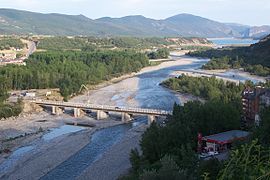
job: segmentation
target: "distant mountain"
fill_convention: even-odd
[[[95,21],[112,25],[116,25],[117,27],[121,27],[127,31],[129,31],[130,35],[137,36],[137,35],[142,36],[176,36],[180,34],[168,31],[164,31],[165,26],[162,21],[152,19],[139,15],[136,16],[128,16],[120,18],[113,18],[107,17],[98,19]]]
[[[45,14],[23,11],[7,9],[0,9],[0,34],[26,34],[33,33],[31,34],[54,35],[97,35],[108,34],[108,32],[115,33],[119,32],[126,33],[122,29],[117,27],[108,25],[88,18],[82,15],[78,15],[72,16],[74,15],[52,14]]]
[[[249,37],[255,38],[257,39],[261,39],[265,37],[270,34],[270,26],[257,26],[249,28],[246,32],[246,36]]]
[[[253,37],[270,33],[270,25],[267,29],[268,26],[262,28],[245,26],[241,25],[239,26],[217,22],[212,20],[188,14],[181,14],[162,20],[158,20],[147,18],[143,16],[128,16],[120,18],[114,18],[106,17],[94,20],[81,15],[46,14],[9,9],[0,9],[0,34],[27,34],[50,35],[83,35],[90,36],[88,35],[101,36],[136,36],[140,37],[151,36],[159,36],[173,37],[177,36],[194,37]]]
[[[242,36],[244,36],[244,34],[250,27],[251,29],[251,26],[245,25],[234,23],[226,23],[227,27],[228,26],[235,31],[239,32],[241,35]]]
[[[232,23],[227,23],[226,25],[233,29],[233,30],[238,32],[240,33],[240,37],[244,38],[248,38],[261,39],[265,37],[270,34],[270,26],[250,26],[238,24]]]
[[[180,14],[175,16],[165,19],[166,26],[169,28],[174,30],[174,31],[184,35],[185,36],[189,36],[208,37],[237,37],[241,35],[236,31],[222,23],[221,23],[211,20],[197,16],[196,16],[189,14]]]

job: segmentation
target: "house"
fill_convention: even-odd
[[[244,131],[240,130],[233,130],[225,132],[224,132],[207,136],[203,137],[202,138],[202,139],[198,141],[201,142],[200,148],[201,146],[201,152],[206,153],[216,152],[219,153],[225,152],[231,149],[232,143],[233,143],[240,140],[244,140],[249,136],[249,132]]]
[[[258,124],[260,120],[259,114],[262,109],[270,106],[270,89],[263,88],[259,86],[257,86],[257,87],[253,89],[251,88],[246,88],[242,93],[242,97],[243,115],[243,119],[245,124],[250,125],[255,123]]]

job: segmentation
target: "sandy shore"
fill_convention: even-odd
[[[27,146],[38,146],[39,148],[32,153],[27,154],[10,168],[4,172],[0,172],[0,180],[3,176],[5,179],[37,179],[45,174],[89,143],[91,135],[94,131],[98,129],[115,125],[122,122],[111,120],[101,121],[97,121],[91,118],[87,117],[80,119],[75,119],[68,115],[64,114],[60,116],[53,116],[45,112],[41,113],[33,114],[27,116],[23,116],[10,120],[0,121],[0,131],[1,149],[7,149],[12,152],[0,153],[0,163],[10,156],[11,153],[20,147]],[[138,104],[134,98],[138,87],[138,83],[139,79],[136,75],[157,70],[168,67],[179,65],[183,65],[193,63],[189,58],[183,58],[179,60],[164,62],[156,66],[146,67],[139,72],[113,79],[109,82],[104,83],[96,87],[96,90],[91,90],[87,96],[87,94],[75,97],[70,101],[79,102],[88,102],[98,104],[103,104],[112,105],[119,104],[119,100],[124,101],[126,105],[134,107],[138,106]],[[64,135],[54,139],[53,141],[45,143],[41,140],[42,135],[47,132],[48,129],[60,127],[68,121],[88,121],[97,126],[81,132]],[[134,138],[133,146],[126,146],[125,152],[123,156],[125,163],[128,163],[129,153],[131,147],[138,146],[139,136],[133,135],[132,140]],[[124,172],[131,166],[126,165],[120,168],[117,174]],[[124,97],[117,97],[118,94]],[[14,140],[10,139],[12,138],[17,138]]]
[[[178,76],[183,74],[185,75],[195,77],[211,77],[215,74],[217,73],[212,74],[214,73],[210,73],[204,72],[206,73],[196,72],[181,71],[177,71],[175,72],[171,75]],[[240,82],[238,80],[234,80],[227,78],[216,76],[217,79],[221,79],[225,81],[228,81],[238,83]]]
[[[246,72],[242,70],[234,69],[230,69],[228,70],[224,69],[222,70],[200,70],[200,72],[202,72],[214,75],[221,75],[223,73],[227,72],[231,72],[236,73],[241,76],[248,77],[248,78],[263,82],[267,81],[266,80],[266,77],[259,76],[250,74],[249,72]]]
[[[52,141],[46,142],[40,138],[33,140],[28,146],[36,147],[32,152],[27,153],[16,163],[4,173],[0,173],[0,179],[26,179],[24,180],[33,179],[39,179],[71,156],[90,142],[91,136],[94,132],[100,129],[120,124],[122,122],[109,120],[102,122],[97,122],[96,124],[97,126],[93,128],[87,128],[81,131],[60,136],[51,140]],[[92,121],[93,124],[97,120],[86,119],[81,120],[87,120]]]

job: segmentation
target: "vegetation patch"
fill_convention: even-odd
[[[24,45],[20,39],[21,38],[5,37],[1,37],[0,40],[0,50],[10,50],[12,47],[17,49],[21,49],[25,46]]]

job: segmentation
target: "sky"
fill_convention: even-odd
[[[81,14],[93,19],[109,16],[110,17],[119,17],[131,15],[142,15],[149,18],[160,19],[164,19],[168,17],[182,13],[187,13],[197,15],[222,22],[230,22],[251,25],[270,25],[270,0],[0,0],[0,8],[10,8],[45,13],[59,13],[76,15]]]

